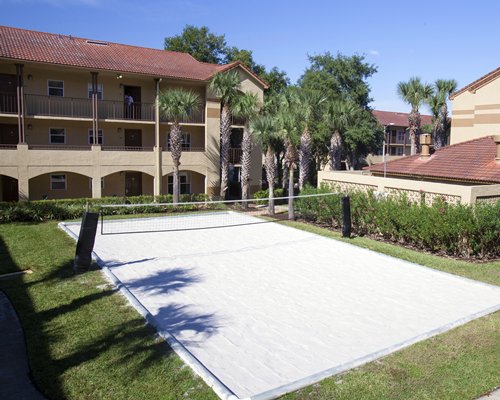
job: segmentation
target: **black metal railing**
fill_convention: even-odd
[[[240,148],[230,148],[229,151],[229,162],[233,164],[240,164],[241,162],[242,153],[242,149]]]
[[[25,95],[25,100],[26,114],[30,116],[40,115],[45,116],[67,117],[80,118],[92,118],[92,107],[91,100],[87,99],[55,96],[35,95]]]

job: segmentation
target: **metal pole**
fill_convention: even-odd
[[[347,195],[342,197],[342,211],[343,215],[342,232],[342,237],[345,237],[350,238],[351,234],[351,218],[350,201],[350,197]]]

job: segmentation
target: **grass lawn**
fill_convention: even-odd
[[[15,306],[25,330],[30,361],[36,385],[51,399],[215,399],[213,392],[185,366],[135,310],[129,306],[124,298],[110,287],[98,270],[74,276],[71,268],[75,244],[54,222],[38,224],[12,224],[0,225],[0,274],[31,268],[33,274],[0,281],[0,287],[9,295]],[[500,349],[500,312],[471,322],[446,333],[417,344],[382,359],[288,395],[285,399],[471,399],[499,385]],[[354,238],[351,243],[449,272],[490,283],[500,285],[500,262],[476,264],[442,258],[363,238]],[[296,227],[339,239],[339,234],[299,223],[288,223]]]

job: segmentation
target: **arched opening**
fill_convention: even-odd
[[[4,175],[0,175],[0,201],[7,202],[15,202],[19,200],[18,180],[14,178]]]
[[[188,170],[184,170],[179,172],[180,186],[180,194],[205,194],[205,175],[197,172]],[[162,177],[162,194],[173,194],[173,174],[171,173]]]
[[[145,195],[153,195],[154,187],[154,181],[153,176],[139,171],[126,170],[117,172],[104,176],[101,180],[101,193],[103,197],[126,197]]]
[[[57,199],[86,198],[92,197],[91,178],[84,175],[72,172],[62,171],[55,171],[48,173],[42,174],[32,178],[29,181],[29,194],[30,200]]]

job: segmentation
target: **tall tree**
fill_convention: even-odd
[[[191,111],[198,109],[200,105],[200,100],[198,95],[190,91],[182,89],[171,89],[161,93],[159,99],[159,106],[161,114],[166,117],[168,121],[172,123],[170,133],[169,144],[174,167],[173,174],[173,200],[174,204],[178,204],[180,191],[179,182],[179,172],[180,160],[182,153],[182,133],[180,125],[180,121],[189,119]]]
[[[318,115],[320,106],[325,100],[320,91],[302,89],[297,91],[296,90],[292,100],[294,103],[295,111],[302,129],[300,140],[299,155],[299,161],[300,165],[299,172],[299,188],[302,190],[305,185],[310,179],[313,156],[312,150],[313,140],[310,127],[315,117]]]
[[[260,77],[269,84],[269,88],[266,92],[267,95],[284,93],[290,85],[290,80],[285,71],[280,70],[276,67],[274,67],[268,71],[264,71],[258,74]]]
[[[436,149],[440,147],[445,146],[447,142],[447,134],[449,126],[448,118],[448,114],[447,101],[449,97],[457,88],[457,84],[456,80],[450,79],[452,80],[438,79],[435,83],[435,90],[442,100],[439,121],[440,119],[439,127],[439,131],[437,136],[438,147],[436,147],[436,140],[434,146]]]
[[[361,110],[359,106],[353,102],[338,99],[329,102],[325,108],[324,119],[331,133],[329,149],[329,160],[331,170],[340,170],[341,168],[342,151],[344,146],[343,139],[345,132],[354,125],[356,116],[359,115]]]
[[[209,84],[209,89],[220,99],[221,103],[220,132],[221,183],[220,192],[220,197],[225,198],[228,186],[229,156],[231,129],[231,107],[236,100],[242,93],[240,90],[240,79],[237,71],[230,71],[228,72],[215,74]]]
[[[238,118],[242,118],[245,122],[243,132],[242,144],[241,173],[241,178],[242,200],[247,200],[248,198],[250,177],[252,142],[253,142],[249,125],[252,118],[256,117],[259,109],[259,103],[257,95],[252,93],[246,93],[237,97],[232,106],[232,114]],[[248,204],[246,201],[243,201],[243,206],[246,210]]]
[[[366,80],[377,72],[377,68],[372,64],[366,63],[364,56],[355,55],[351,56],[346,56],[339,53],[334,57],[329,51],[325,53],[313,56],[308,56],[311,65],[300,78],[298,84],[303,88],[321,91],[332,99],[341,97],[352,101],[362,107],[367,107],[371,99],[369,95],[370,88]]]
[[[269,215],[274,215],[275,211],[274,206],[274,187],[277,175],[276,164],[276,155],[275,153],[276,143],[278,139],[276,121],[273,117],[266,115],[262,115],[251,122],[250,128],[257,141],[265,152],[265,163],[266,177],[268,182],[269,194],[269,198],[268,211]]]
[[[208,27],[204,26],[199,28],[192,25],[186,25],[182,34],[164,38],[164,49],[166,50],[189,53],[198,61],[219,64],[225,60],[227,47],[224,35],[218,35],[211,33]]]
[[[382,145],[384,134],[383,130],[371,112],[360,108],[357,112],[354,113],[354,120],[352,124],[350,124],[344,133],[344,150],[346,155],[347,165],[347,169],[358,169],[360,158],[371,152],[375,152]]]
[[[419,149],[419,138],[421,123],[421,116],[418,108],[432,95],[432,86],[426,83],[423,83],[419,77],[411,77],[408,82],[399,82],[397,89],[398,93],[402,100],[411,105],[411,111],[408,119],[410,140],[411,144],[411,155],[416,154]]]

